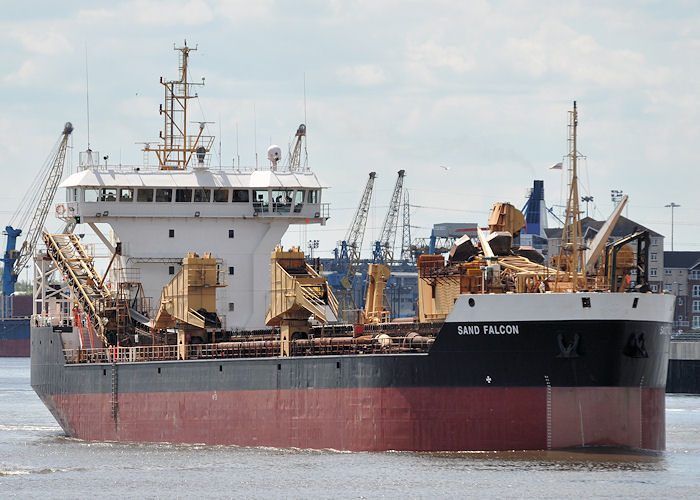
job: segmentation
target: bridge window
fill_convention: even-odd
[[[173,266],[169,266],[168,273],[169,271],[169,275],[174,275],[175,273],[175,267]]]
[[[234,238],[234,231],[233,229],[229,229],[228,232],[228,237],[230,238]]]
[[[156,189],[156,202],[172,202],[172,189]]]
[[[133,200],[133,189],[127,188],[121,188],[120,191],[119,201],[122,202],[132,202]]]
[[[255,190],[253,191],[254,201],[257,202],[268,203],[269,201],[269,194],[267,190]]]
[[[211,190],[209,189],[195,189],[194,192],[194,202],[209,202],[210,200],[211,194]]]
[[[230,275],[234,275],[234,266],[229,266],[228,269],[228,274]]]
[[[229,194],[229,190],[227,189],[215,189],[213,194],[214,202],[228,202]]]
[[[237,190],[233,190],[233,197],[232,201],[235,202],[249,202],[249,191],[247,190],[239,190],[235,189]]]
[[[232,302],[228,303],[228,310],[231,312],[235,311],[234,310],[234,304],[235,303]]]
[[[272,190],[272,199],[274,203],[273,207],[273,211],[282,212],[289,212],[292,200],[293,191],[281,190]]]
[[[170,238],[174,238],[175,230],[173,229],[169,229],[169,236]]]
[[[188,189],[180,188],[176,190],[176,202],[191,202],[192,200],[192,189]],[[169,199],[166,201],[170,201]]]
[[[305,195],[305,191],[301,190],[297,190],[295,193],[295,197],[294,212],[300,212],[303,206],[304,199]]]
[[[100,201],[107,202],[116,201],[117,199],[117,192],[116,188],[104,188],[101,190],[100,197]]]
[[[137,191],[137,202],[153,202],[154,198],[154,190],[152,189],[141,189],[140,187]]]
[[[318,204],[319,202],[319,190],[310,190],[309,189],[308,194],[307,202],[313,204]]]
[[[85,202],[97,202],[99,198],[99,189],[85,189]]]

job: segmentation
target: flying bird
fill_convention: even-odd
[[[450,167],[448,166],[439,165],[441,166],[438,166],[446,171],[450,170]]]

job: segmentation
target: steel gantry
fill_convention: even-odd
[[[374,184],[377,172],[370,172],[360,202],[352,220],[352,223],[344,240],[340,242],[339,271],[342,275],[340,282],[342,287],[338,298],[341,315],[344,319],[349,320],[348,313],[356,308],[352,290],[360,260],[361,248],[364,236],[370,205]]]

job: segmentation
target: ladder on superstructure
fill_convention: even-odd
[[[74,233],[58,234],[43,233],[43,238],[48,254],[56,266],[62,273],[83,312],[94,329],[106,346],[111,345],[107,338],[105,325],[106,323],[101,314],[101,310],[105,305],[113,302],[111,293],[93,266],[93,258],[89,256]]]

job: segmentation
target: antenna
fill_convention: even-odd
[[[257,133],[256,112],[256,108],[254,103],[253,107],[254,115],[254,138],[255,160],[255,167],[257,171],[258,166],[258,162],[257,141]]]
[[[238,122],[236,122],[236,154],[238,162],[238,168],[240,171],[240,163],[239,144],[238,124]]]
[[[86,87],[86,103],[87,125],[87,146],[88,152],[90,149],[90,124],[89,101],[89,89],[88,66],[88,58],[87,43],[85,43],[85,65]]]
[[[304,123],[308,125],[307,116],[307,108],[306,85],[306,75],[304,71],[303,76],[303,83],[304,105]],[[308,141],[308,136],[305,136],[304,147],[304,167],[307,168],[308,166],[308,153],[307,149]]]

